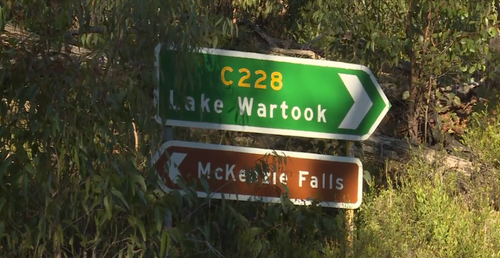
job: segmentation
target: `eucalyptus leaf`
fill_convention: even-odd
[[[410,96],[410,95],[409,91],[404,91],[402,95],[402,100],[407,100]]]
[[[116,196],[120,199],[127,209],[130,209],[129,205],[125,198],[121,192],[115,189],[111,189],[111,193]]]
[[[173,77],[173,85],[182,93],[199,93],[196,82],[202,76],[197,69],[199,62],[192,55],[192,51],[208,47],[298,57],[307,62],[308,57],[294,54],[315,52],[322,59],[367,66],[378,83],[393,105],[390,110],[399,125],[384,124],[383,132],[394,131],[395,137],[407,137],[410,120],[419,121],[417,136],[422,135],[423,114],[438,115],[441,124],[437,130],[457,127],[466,121],[494,132],[487,119],[470,118],[449,106],[467,104],[452,94],[436,92],[437,87],[465,82],[474,77],[479,82],[484,73],[494,83],[498,63],[497,12],[492,1],[323,1],[139,1],[135,0],[59,1],[7,0],[0,3],[0,27],[2,38],[0,85],[0,247],[0,257],[162,257],[167,253],[177,257],[333,257],[342,254],[346,246],[343,210],[319,207],[317,202],[307,206],[294,205],[289,198],[295,194],[291,186],[295,162],[268,156],[273,162],[249,162],[247,184],[219,181],[249,192],[259,187],[274,197],[282,196],[278,203],[228,199],[217,200],[198,198],[197,191],[209,192],[210,183],[197,179],[197,171],[191,171],[193,178],[172,182],[159,180],[151,160],[163,141],[164,124],[156,121],[157,112],[168,112],[168,103],[161,103],[157,97],[169,93],[157,88],[159,77],[155,66],[165,66],[165,60],[156,60],[155,49],[158,43],[175,47],[172,56],[179,71]],[[354,222],[364,226],[356,234],[358,251],[376,257],[410,255],[399,247],[421,247],[417,255],[424,257],[440,256],[487,257],[499,252],[496,230],[466,231],[471,228],[495,229],[492,208],[498,206],[486,189],[495,189],[495,177],[470,179],[481,199],[468,192],[466,205],[447,192],[457,192],[447,186],[443,193],[438,180],[427,182],[433,170],[411,159],[403,165],[400,181],[405,187],[384,187],[364,199]],[[283,74],[283,91],[263,90],[261,95],[279,106],[296,75],[305,78],[303,89],[295,95],[308,99],[308,87],[323,87],[331,69],[324,68],[322,74]],[[480,139],[470,140],[478,167],[495,168],[495,155],[481,156],[495,148],[495,136],[465,125],[468,136],[474,135]],[[219,132],[174,127],[174,139],[193,142],[217,142]],[[248,184],[268,169],[290,176],[288,184],[268,185]],[[393,167],[379,168],[362,148],[361,142],[354,142],[365,159],[363,166],[392,171]],[[297,149],[297,139],[276,140],[282,150]],[[401,217],[415,220],[411,237],[402,230]],[[337,146],[320,146],[332,155],[340,154],[346,143],[340,140]],[[217,86],[221,64],[214,63],[214,85],[197,85],[203,87]],[[372,187],[376,182],[373,176],[364,170],[363,179]],[[235,68],[233,81],[237,83],[242,62]],[[280,72],[282,63],[271,67],[256,67]],[[237,144],[250,145],[254,142],[238,142],[247,135],[235,137]],[[172,221],[164,221],[167,208],[172,213]],[[197,116],[202,114],[192,114],[181,105],[182,114]],[[314,130],[319,125],[312,122],[306,130]],[[459,229],[464,234],[450,234],[451,229]],[[470,215],[464,207],[473,207],[474,215]],[[449,170],[445,176],[453,178],[455,171]],[[272,127],[280,124],[272,121],[265,125]],[[246,89],[226,88],[237,93]],[[418,94],[413,100],[409,90]],[[232,105],[224,101],[224,110]],[[286,99],[291,109],[293,99]],[[457,245],[464,242],[481,244]]]
[[[371,186],[373,185],[371,173],[369,172],[370,171],[364,170],[363,174],[363,178],[368,185]]]

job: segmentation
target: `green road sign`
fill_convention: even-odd
[[[226,50],[210,49],[202,49],[192,54],[198,65],[188,72],[182,71],[176,57],[180,52],[168,48],[159,44],[155,49],[159,87],[155,91],[155,103],[158,109],[156,120],[165,125],[274,134],[281,135],[352,140],[365,140],[371,135],[390,108],[390,103],[370,70],[366,66],[330,61],[296,58]],[[186,84],[182,85],[178,83],[182,76]]]

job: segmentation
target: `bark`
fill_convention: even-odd
[[[238,22],[247,26],[254,31],[258,36],[264,40],[268,47],[268,51],[272,53],[285,55],[288,56],[306,56],[312,59],[323,59],[321,51],[311,49],[310,47],[314,41],[320,40],[319,39],[324,36],[321,35],[307,43],[303,45],[299,44],[295,42],[290,42],[275,38],[271,37],[266,33],[257,25],[248,20]]]
[[[416,60],[413,41],[414,40],[413,17],[413,13],[416,8],[416,0],[410,0],[409,4],[410,8],[409,8],[407,16],[406,35],[406,40],[408,41],[408,45],[406,47],[406,53],[410,60],[409,97],[407,113],[408,136],[411,140],[419,142],[419,121],[421,100],[420,87],[418,80],[419,74],[416,64]]]

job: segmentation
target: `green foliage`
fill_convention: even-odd
[[[461,118],[449,119],[461,115],[461,105],[452,106],[458,99],[446,92],[442,98],[434,96],[439,87],[479,81],[494,77],[498,67],[496,31],[497,23],[497,15],[493,1],[488,0],[472,2],[463,0],[443,3],[427,0],[401,1],[397,0],[385,1],[303,1],[293,0],[277,2],[273,1],[233,1],[239,19],[252,19],[273,37],[295,42],[287,44],[283,43],[283,47],[315,49],[327,59],[367,65],[377,76],[381,72],[394,73],[395,67],[402,66],[406,73],[405,80],[396,80],[398,94],[390,96],[398,101],[403,100],[405,117],[400,118],[407,121],[408,136],[417,141],[427,137],[428,132],[427,125],[430,116],[436,117],[441,130],[447,132],[447,128],[454,128],[462,124]],[[451,104],[452,108],[441,109],[440,105],[450,98],[454,100]],[[453,133],[460,134],[462,128],[457,128]]]
[[[496,105],[489,110],[488,109],[473,114],[474,119],[469,129],[463,139],[464,144],[475,150],[474,155],[475,161],[482,165],[477,170],[474,176],[474,182],[482,187],[478,189],[471,189],[471,191],[481,193],[487,201],[498,210],[500,207],[500,158],[498,154],[500,150],[500,130],[499,126],[500,122],[498,115],[500,111],[500,106]]]
[[[295,206],[288,199],[283,198],[281,204],[269,204],[257,202],[231,202],[224,200],[199,199],[194,196],[185,195],[185,199],[188,203],[179,217],[173,219],[176,226],[171,232],[172,238],[181,247],[178,251],[181,256],[199,255],[203,254],[218,257],[322,257],[326,254],[341,253],[341,248],[337,247],[332,248],[325,240],[325,236],[329,236],[330,240],[341,238],[343,231],[342,214],[335,214],[330,210],[313,206],[309,207]],[[309,245],[303,245],[306,241]]]
[[[423,158],[416,156],[401,168],[400,176],[396,178],[397,183],[390,180],[388,188],[366,195],[358,217],[358,228],[356,257],[495,257],[500,255],[500,235],[496,229],[500,226],[499,199],[500,172],[498,160],[499,146],[498,113],[500,109],[497,105],[492,110],[474,113],[474,120],[464,137],[463,142],[474,151],[474,161],[478,164],[469,177],[460,172],[442,168],[440,162],[430,166]]]
[[[190,58],[189,51],[199,47],[256,48],[255,39],[239,22],[247,19],[256,23],[272,36],[321,50],[327,59],[365,64],[376,72],[395,66],[402,60],[410,60],[408,48],[414,53],[419,86],[424,94],[437,85],[483,77],[489,65],[495,67],[497,58],[490,47],[490,40],[498,34],[496,17],[491,1],[466,1],[442,2],[420,0],[410,7],[407,1],[297,1],[171,1],[107,0],[93,1],[59,1],[19,0],[0,2],[0,31],[9,23],[28,29],[30,37],[22,38],[2,35],[0,60],[0,257],[159,257],[172,252],[175,256],[232,257],[343,257],[345,249],[344,211],[294,205],[284,196],[280,204],[205,199],[197,198],[191,182],[182,182],[186,195],[175,192],[166,195],[158,186],[159,181],[149,162],[160,143],[161,128],[152,118],[155,112],[151,94],[156,81],[153,50],[159,41],[188,51],[176,62],[185,70],[176,77],[177,87],[186,87],[197,75],[190,72],[196,60]],[[474,125],[463,141],[473,149],[477,159],[483,166],[469,181],[450,171],[429,176],[429,171],[441,171],[417,158],[406,164],[400,186],[376,191],[377,173],[363,173],[369,187],[356,219],[358,229],[355,244],[355,257],[490,257],[498,254],[500,218],[494,208],[498,207],[500,178],[498,171],[499,136],[497,117],[478,112],[475,116]],[[345,141],[335,147],[327,141],[311,144],[312,152],[332,154],[345,149]],[[167,209],[172,211],[174,226],[166,229],[162,223]],[[77,55],[68,53],[69,44],[89,49]],[[437,97],[456,104],[455,94]],[[412,34],[406,33],[410,13]],[[415,99],[408,90],[405,99],[410,102]],[[400,88],[406,88],[405,82],[398,82]],[[202,140],[191,135],[189,140]]]
[[[496,229],[500,224],[500,216],[489,204],[488,200],[484,198],[484,192],[491,190],[479,184],[474,184],[470,186],[475,188],[474,192],[467,193],[456,189],[463,183],[463,175],[454,171],[441,171],[439,167],[429,165],[422,159],[417,157],[404,166],[404,175],[401,179],[401,186],[396,188],[390,187],[381,191],[375,195],[367,196],[360,210],[357,244],[356,257],[495,257],[500,253],[500,249],[497,244],[500,240],[500,235]],[[429,175],[429,171],[438,172],[433,175]]]
[[[499,169],[500,167],[500,158],[497,153],[500,153],[500,119],[498,115],[500,108],[497,104],[491,108],[493,110],[488,110],[488,107],[484,110],[473,114],[473,122],[467,133],[464,137],[463,142],[475,150],[475,155],[479,162],[487,164],[492,168]]]
[[[159,188],[155,172],[150,169],[149,161],[160,141],[159,126],[151,118],[154,114],[152,94],[155,81],[153,48],[159,42],[181,46],[198,47],[211,38],[206,32],[217,35],[196,11],[197,3],[189,2],[96,1],[48,3],[44,0],[9,1],[1,8],[9,8],[10,21],[29,30],[31,36],[25,41],[15,38],[8,38],[1,55],[0,91],[3,95],[0,104],[0,218],[0,255],[7,257],[46,257],[63,256],[84,257],[88,254],[97,257],[121,257],[130,256],[160,257],[171,250],[170,238],[162,224],[165,208],[173,205]],[[61,48],[69,43],[91,48],[89,56],[66,55]],[[191,60],[186,60],[186,68]]]

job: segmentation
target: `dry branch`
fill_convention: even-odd
[[[134,137],[134,141],[135,151],[138,152],[139,152],[139,134],[135,123],[133,122],[132,122]]]
[[[381,159],[405,160],[412,149],[418,149],[417,145],[411,144],[406,141],[381,135],[372,135],[370,138],[362,142],[365,154]],[[314,51],[295,43],[273,38],[269,36],[259,27],[249,21],[244,21],[243,23],[250,27],[254,31],[266,42],[271,52],[286,55],[301,55],[316,59],[322,57]],[[443,155],[438,152],[428,148],[420,148],[420,155],[432,164],[438,160],[442,163],[444,169],[455,169],[469,175],[473,168],[472,162],[452,155]],[[4,31],[1,36],[2,43],[6,42],[6,39],[13,38],[26,42],[38,38],[37,35],[27,32],[11,24],[7,24]],[[89,56],[92,52],[91,50],[76,46],[70,45],[70,52],[74,55],[80,57]],[[272,138],[278,139],[284,137],[261,137],[261,142],[265,138],[267,143],[259,147],[278,149],[276,145],[276,140],[267,141]],[[279,47],[279,45],[287,47],[288,46],[296,47],[299,49],[290,49]],[[235,141],[249,141],[249,139],[242,139],[238,136]],[[317,38],[310,42],[317,40],[321,35]],[[136,146],[138,140],[136,138]]]
[[[40,39],[39,35],[26,31],[21,28],[10,23],[5,25],[5,29],[1,35],[2,46],[5,48],[7,43],[9,42],[9,39],[14,38],[21,41],[19,43],[25,44],[29,43],[34,42]],[[82,47],[73,45],[69,43],[66,47],[65,52],[60,49],[54,49],[55,52],[60,53],[67,53],[69,52],[71,56],[80,59],[84,59],[91,58],[93,51],[89,49]],[[104,56],[102,61],[106,62],[107,60]]]
[[[393,160],[402,163],[406,162],[415,154],[424,159],[430,164],[435,164],[441,170],[455,170],[462,173],[466,176],[471,176],[474,169],[474,165],[471,161],[452,155],[424,147],[420,147],[416,144],[407,141],[378,134],[374,134],[368,139],[361,142],[363,148],[364,156],[383,163],[387,160]],[[282,150],[289,149],[285,146],[292,142],[293,147],[300,145],[303,140],[310,141],[311,139],[305,139],[297,141],[291,141],[291,139],[296,137],[273,136],[247,133],[235,138],[236,143],[247,143],[252,142],[255,147],[277,150]],[[362,156],[359,149],[355,149],[355,156],[360,157]]]
[[[72,30],[67,33],[63,36],[68,37],[76,36],[89,33],[94,33],[103,34],[105,31],[105,29],[100,27],[89,27],[89,28],[82,30]]]
[[[437,165],[440,170],[455,170],[460,172],[469,177],[474,169],[474,165],[471,161],[449,154],[448,154],[425,147],[420,147],[416,143],[411,143],[405,140],[389,137],[379,134],[374,134],[368,139],[361,142],[363,148],[364,156],[383,163],[387,160],[392,160],[403,163],[406,162],[415,154],[424,159],[429,163]],[[251,142],[256,147],[277,150],[284,150],[289,148],[285,147],[290,143],[295,147],[306,141],[310,141],[313,139],[295,138],[303,140],[295,141],[291,139],[296,137],[273,136],[247,133],[234,138],[237,143],[247,143]],[[360,157],[362,156],[359,149],[355,149],[355,156]]]
[[[256,33],[265,41],[268,46],[268,50],[271,52],[284,55],[294,56],[298,55],[303,56],[307,56],[313,59],[325,59],[321,55],[317,53],[317,51],[312,50],[307,47],[322,37],[321,35],[304,45],[301,45],[296,43],[270,37],[268,34],[263,31],[260,27],[248,20],[239,23],[246,25]],[[288,48],[292,46],[292,49]]]
[[[411,151],[418,149],[418,145],[409,143],[406,141],[381,135],[374,135],[363,142],[363,146],[365,154],[383,159],[389,158],[395,160],[402,160],[407,159]],[[285,55],[298,55],[307,56],[313,59],[324,59],[314,51],[309,49],[309,46],[315,41],[319,40],[324,35],[321,35],[304,45],[300,45],[296,43],[273,38],[266,34],[260,27],[248,20],[246,20],[239,23],[246,25],[262,38],[268,46],[268,49],[272,52]],[[419,155],[430,163],[434,163],[438,161],[442,163],[443,169],[455,169],[469,175],[473,168],[472,162],[452,155],[444,155],[434,150],[427,148],[419,148]],[[407,64],[400,63],[400,67],[405,70],[408,70]],[[265,144],[273,148],[272,144]],[[287,47],[293,47],[297,49],[290,49]],[[278,47],[280,45],[285,47]]]
[[[413,151],[428,162],[432,164],[440,163],[442,169],[448,170],[453,169],[463,173],[465,175],[470,176],[474,168],[473,162],[453,155],[447,154],[424,147],[420,147],[416,144],[410,143],[407,141],[381,135],[372,135],[370,138],[362,142],[364,153],[377,158],[401,161],[407,160],[409,155]]]
[[[294,55],[307,56],[313,59],[320,59],[321,57],[311,50],[293,49],[287,49],[275,47],[273,47],[269,48],[270,51],[278,54],[289,55]]]

